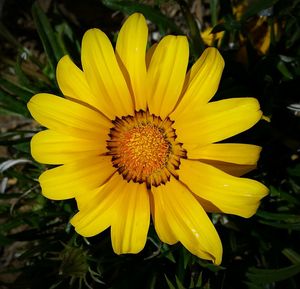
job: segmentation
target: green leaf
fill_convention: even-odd
[[[25,104],[22,103],[13,96],[2,91],[0,91],[0,107],[2,107],[6,110],[11,112],[19,114],[24,116],[28,116],[29,114]]]
[[[55,29],[57,33],[57,39],[64,51],[64,54],[66,54],[70,55],[72,59],[80,59],[80,43],[76,38],[72,29],[68,23],[66,22],[61,23],[63,24],[56,25]]]
[[[37,3],[34,3],[32,7],[32,13],[35,24],[36,27],[43,46],[48,58],[50,66],[51,66],[53,73],[55,70],[55,68],[59,60],[64,54],[64,52],[58,41],[56,36],[53,30],[47,17]]]
[[[0,245],[3,246],[8,245],[12,243],[12,240],[8,238],[2,234],[0,234]]]
[[[18,82],[19,80],[20,84],[26,87],[27,85],[27,87],[31,85],[30,81],[23,71],[21,67],[22,56],[22,53],[20,53],[17,57],[17,61],[15,65],[15,71],[17,78],[18,76]]]
[[[260,220],[259,222],[265,225],[271,226],[277,228],[291,230],[300,231],[300,222],[292,223],[285,223],[273,222]]]
[[[265,9],[269,8],[275,4],[279,0],[266,0],[262,1],[260,0],[257,0],[250,2],[251,4],[246,10],[244,14],[242,15],[242,19],[240,20],[244,21],[248,18],[253,16],[257,14],[261,11]]]
[[[171,289],[177,289],[171,282],[166,275],[164,275],[167,283],[168,284],[168,288]]]
[[[24,143],[28,142],[31,138],[33,134],[32,131],[15,131],[17,130],[10,132],[5,132],[0,134],[0,145],[5,146],[10,146],[22,143]],[[21,104],[17,102],[16,104]],[[1,93],[0,91],[0,95],[1,97]],[[24,108],[25,109],[26,109],[25,105]]]
[[[246,282],[248,281],[244,282],[247,286],[248,289],[265,289],[264,285],[259,284],[259,285],[251,283],[252,282]]]
[[[19,84],[0,77],[0,86],[6,91],[12,94],[13,95],[17,96],[25,103],[29,102],[28,101],[32,96],[35,92]]]
[[[188,264],[191,262],[192,256],[188,250],[186,250],[182,245],[180,249],[179,259],[177,262],[178,267],[177,265],[176,275],[177,275],[179,279],[183,280],[185,275]]]
[[[297,164],[296,166],[292,168],[288,168],[287,170],[289,175],[295,177],[300,177],[300,164]]]
[[[218,24],[213,27],[210,33],[213,34],[217,34],[215,33],[221,32],[226,30],[225,24],[221,23],[222,24]]]
[[[191,275],[191,281],[189,287],[189,289],[197,288],[201,288],[202,284],[202,273],[201,271],[198,275],[196,274]]]
[[[132,14],[136,12],[142,13],[145,17],[155,24],[158,25],[160,31],[164,33],[166,33],[167,28],[168,28],[173,32],[175,32],[179,34],[183,34],[181,30],[177,27],[173,20],[164,15],[158,10],[148,5],[147,5],[133,1],[107,0],[102,0],[102,3],[109,8],[114,10],[121,11],[126,14]]]
[[[266,269],[250,268],[246,274],[247,278],[253,282],[254,283],[263,284],[281,281],[292,277],[300,273],[300,263],[297,264],[279,269]]]
[[[289,70],[287,66],[284,62],[280,60],[277,64],[277,68],[279,71],[284,77],[285,78],[291,80],[294,78],[292,73]]]
[[[268,220],[273,220],[289,222],[293,223],[298,222],[300,222],[300,215],[291,214],[279,213],[273,213],[265,211],[260,210],[257,212],[257,216],[261,217]]]
[[[282,253],[294,264],[300,264],[300,255],[293,250],[289,248],[286,248],[282,250]]]
[[[273,186],[270,186],[270,196],[275,197],[279,197],[281,199],[285,200],[290,203],[294,205],[300,205],[300,201],[290,193],[288,193],[282,190],[278,189]]]
[[[225,270],[226,268],[224,267],[215,265],[207,261],[199,259],[197,259],[197,263],[203,267],[204,268],[208,268],[209,270],[213,272],[217,272],[221,270]]]
[[[9,43],[13,45],[13,47],[17,47],[18,48],[23,49],[23,48],[17,40],[4,25],[0,21],[0,37],[7,41]]]
[[[211,18],[211,22],[212,26],[213,26],[217,25],[218,19],[218,8],[219,0],[210,0],[210,6]]]
[[[189,33],[191,41],[191,50],[193,57],[195,60],[201,55],[204,50],[205,46],[199,30],[198,25],[195,19],[195,18],[190,11],[190,7],[183,1],[181,3],[180,1],[181,7],[181,9],[186,21],[187,25],[189,29]]]
[[[175,275],[176,282],[178,289],[186,289],[181,282],[177,276]]]

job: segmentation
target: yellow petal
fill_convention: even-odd
[[[147,70],[148,70],[151,60],[155,50],[156,50],[157,46],[157,43],[155,43],[147,50],[146,55],[146,66]]]
[[[106,143],[103,139],[103,141],[92,139],[77,138],[67,135],[62,134],[52,130],[46,130],[38,133],[34,135],[31,141],[31,153],[34,159],[40,163],[51,164],[55,165],[73,162],[84,158],[89,157],[96,156],[102,154],[107,151],[106,147]]]
[[[87,82],[84,74],[72,61],[69,56],[65,55],[67,56],[62,57],[58,63],[56,73],[57,81],[60,88],[63,94],[67,97],[71,99],[75,99],[81,101],[90,105],[96,108],[101,109],[101,105],[98,104],[99,100],[93,94]]]
[[[49,199],[60,200],[71,198],[81,192],[86,192],[102,185],[116,170],[112,165],[110,156],[98,156],[96,157],[90,158],[76,162],[67,164],[48,170],[41,174],[39,180],[42,190],[43,195]]]
[[[85,76],[93,94],[96,95],[99,102],[100,110],[111,119],[113,119],[117,116],[122,117],[120,116],[132,115],[134,109],[131,96],[125,80],[117,61],[113,48],[107,36],[100,29],[92,29],[85,32],[82,42],[82,65]]]
[[[195,161],[181,159],[180,169],[178,172],[180,180],[188,186],[193,193],[209,201],[225,213],[238,215],[244,217],[251,217],[256,211],[262,198],[267,195],[268,189],[262,184],[254,180],[243,178],[234,177],[210,165]]]
[[[148,30],[145,18],[142,14],[136,13],[128,18],[122,27],[117,38],[116,49],[116,55],[123,72],[124,76],[133,92],[135,103],[135,108],[137,111],[141,109],[145,111],[146,107],[145,82],[146,82],[146,63],[145,58],[148,35]]]
[[[261,151],[261,147],[255,145],[234,143],[221,143],[217,144],[212,144],[202,147],[198,146],[193,149],[192,148],[188,150],[188,159],[202,159],[215,160],[225,162],[238,164],[245,165],[254,165],[257,163]]]
[[[197,200],[200,204],[202,208],[203,208],[205,212],[214,213],[221,213],[221,210],[215,206],[210,202],[209,201],[202,198],[197,195],[193,194],[193,195]]]
[[[203,209],[188,189],[179,182],[173,178],[165,185],[151,188],[155,201],[161,203],[165,204],[163,213],[174,235],[190,252],[199,257],[204,259],[211,260],[216,264],[220,264],[222,256],[222,245],[218,235],[212,223]]]
[[[182,142],[187,150],[195,148],[195,145],[202,146],[226,139],[248,129],[260,120],[262,113],[260,109],[258,101],[254,98],[232,98],[213,102],[211,102],[199,108],[191,108],[189,113],[184,114],[184,116],[175,119],[173,126],[176,130],[178,141]]]
[[[64,98],[49,94],[41,93],[32,97],[27,105],[30,112],[34,119],[44,126],[48,128],[64,134],[68,134],[80,138],[98,139],[101,141],[106,140],[109,129],[112,125],[112,124],[107,118],[93,110],[85,106]]]
[[[231,163],[219,161],[210,160],[206,160],[202,159],[201,162],[211,165],[223,171],[228,174],[239,177],[244,175],[248,173],[257,168],[256,164],[252,165],[242,165]]]
[[[182,90],[188,61],[189,53],[188,40],[183,36],[166,36],[158,44],[153,54],[149,67],[147,78],[147,82],[148,104],[150,112],[164,119],[173,109],[178,100]]]
[[[145,184],[141,184],[130,182],[128,182],[125,187],[119,202],[117,211],[118,217],[114,219],[111,228],[111,234],[112,244],[114,252],[118,254],[129,253],[139,253],[144,247],[146,242],[150,221],[150,207],[149,196]]]
[[[171,245],[176,243],[178,240],[174,235],[172,230],[166,218],[165,217],[165,212],[166,208],[165,207],[169,204],[165,204],[163,199],[159,197],[161,195],[159,194],[151,194],[152,200],[152,205],[151,209],[152,217],[154,224],[156,232],[160,240],[163,242]]]
[[[120,193],[122,193],[126,188],[127,183],[125,182],[119,174],[115,174],[110,180],[101,187],[87,193],[76,196],[76,200],[79,208],[79,212],[71,219],[71,223],[75,228],[76,232],[81,235],[86,237],[90,237],[96,235],[100,233],[106,229],[111,225],[114,218],[119,217],[117,210],[117,204],[120,198]]]
[[[180,102],[178,106],[172,114],[171,117],[175,119],[182,114],[189,114],[190,107],[198,107],[203,105],[207,103],[214,95],[217,91],[223,70],[224,66],[224,61],[220,53],[216,48],[210,47],[205,50],[201,56],[195,63],[189,71],[186,77],[184,88],[184,93]]]

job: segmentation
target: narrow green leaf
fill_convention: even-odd
[[[295,197],[291,194],[279,189],[275,188],[274,186],[270,186],[270,195],[273,197],[278,197],[289,202],[290,203],[294,205],[300,205],[300,201]]]
[[[186,289],[181,282],[177,276],[175,275],[176,282],[178,289]]]
[[[288,168],[287,170],[289,175],[295,177],[300,177],[300,164],[297,164],[296,166],[292,168]]]
[[[265,211],[259,210],[257,213],[258,216],[268,220],[273,220],[289,222],[300,222],[300,215],[289,214],[279,213],[272,213]]]
[[[282,253],[294,264],[300,264],[300,255],[293,250],[289,248],[286,248],[282,250]]]
[[[13,45],[13,47],[15,47],[23,49],[23,48],[17,40],[3,24],[4,23],[0,22],[0,37],[7,41],[9,43]]]
[[[8,238],[2,234],[0,234],[0,244],[1,246],[5,246],[11,244],[13,241]]]
[[[0,77],[0,86],[6,91],[16,96],[26,103],[32,96],[35,92],[19,84]]]
[[[63,23],[58,25],[55,27],[57,34],[57,39],[64,52],[64,54],[66,54],[70,55],[72,59],[80,59],[80,42],[76,38],[70,26],[67,22],[63,22]]]
[[[210,6],[211,18],[211,22],[212,26],[213,26],[217,25],[218,19],[218,4],[219,0],[210,0]]]
[[[64,54],[63,50],[59,43],[47,17],[37,3],[34,3],[32,7],[32,13],[35,24],[40,38],[42,42],[43,46],[48,58],[50,64],[53,71],[54,73],[56,65],[59,60]]]
[[[285,223],[273,222],[260,220],[259,222],[265,225],[266,225],[277,228],[291,230],[299,231],[300,229],[300,222],[292,223]]]
[[[177,27],[173,20],[164,15],[158,10],[148,5],[140,3],[133,1],[107,0],[102,0],[102,3],[109,8],[114,10],[121,11],[126,14],[131,14],[137,12],[141,13],[148,19],[155,24],[158,25],[160,31],[162,31],[166,32],[167,27],[168,28],[173,32],[175,32],[179,34],[183,34],[181,30]]]
[[[18,227],[19,226],[24,224],[26,222],[20,218],[13,218],[15,219],[10,219],[10,220],[2,224],[0,224],[0,232],[4,232],[2,233],[8,232],[14,228]]]
[[[14,132],[9,132],[1,133],[0,136],[0,145],[5,146],[10,146],[22,143],[28,142],[31,138],[33,134],[31,131],[12,131]],[[25,105],[24,108],[25,109],[26,109]]]
[[[191,277],[189,288],[189,289],[202,288],[201,285],[202,287],[202,270],[201,272],[193,274],[189,277]]]
[[[219,32],[225,31],[226,27],[225,28],[225,24],[221,23],[222,24],[218,24],[213,27],[210,33],[215,34]]]
[[[31,82],[27,76],[23,71],[21,66],[22,60],[22,54],[25,52],[22,52],[18,54],[16,63],[14,67],[15,69],[15,73],[18,78],[18,82],[21,83],[19,84],[25,87],[32,87],[32,86]]]
[[[161,252],[163,256],[169,260],[174,263],[176,263],[176,261],[173,254],[172,255],[172,251],[171,251],[169,246],[167,244],[163,243],[161,247]]]
[[[217,272],[221,270],[225,270],[226,268],[224,267],[215,265],[207,261],[199,259],[197,259],[197,263],[204,268],[208,268],[209,270],[213,272]]]
[[[195,285],[195,287],[201,287],[202,285],[202,272],[200,272],[199,276]]]
[[[284,62],[280,60],[277,64],[277,68],[284,77],[284,78],[292,80],[294,78],[292,73],[288,70],[287,66]]]
[[[245,281],[247,282],[244,282],[247,286],[248,289],[265,289],[264,285],[258,284],[254,284],[250,282]]]
[[[263,283],[263,284],[281,281],[292,277],[300,273],[300,263],[297,264],[279,269],[266,269],[250,268],[246,274],[247,278],[253,282],[254,283]]]
[[[170,289],[177,289],[171,282],[166,275],[164,275],[169,288]]]
[[[244,21],[248,18],[255,15],[261,11],[270,7],[274,5],[279,0],[263,0],[265,1],[258,0],[257,0],[249,2],[251,3],[249,7],[248,7],[243,15],[241,20]]]
[[[183,1],[179,1],[181,6],[182,11],[186,20],[187,26],[188,24],[190,34],[191,42],[191,51],[193,56],[195,60],[201,55],[204,50],[205,46],[202,38],[201,37],[200,31],[193,15],[191,14],[190,9],[187,4],[187,3]]]
[[[0,91],[0,107],[1,107],[8,111],[19,114],[24,116],[28,116],[29,114],[25,104],[24,104],[16,99],[15,98],[15,97],[9,94],[7,94],[2,91]]]

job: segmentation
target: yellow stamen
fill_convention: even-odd
[[[149,185],[159,185],[168,181],[171,174],[177,176],[175,171],[179,168],[180,162],[180,157],[185,157],[186,154],[180,143],[176,142],[176,137],[174,129],[172,127],[172,122],[168,119],[162,121],[160,118],[143,111],[138,111],[134,117],[130,116],[123,117],[122,119],[118,118],[114,119],[114,126],[110,132],[110,139],[108,143],[109,154],[112,155],[112,163],[117,168],[119,173],[128,181],[132,180],[135,182],[145,182]]]

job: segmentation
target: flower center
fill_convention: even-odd
[[[143,174],[147,176],[151,175],[151,174],[164,166],[167,161],[169,153],[169,149],[170,145],[163,135],[161,131],[156,127],[150,124],[144,124],[133,128],[128,131],[123,133],[120,142],[119,149],[121,161],[124,164],[126,164],[128,169],[135,172],[139,175]]]
[[[135,116],[126,116],[121,118],[116,118],[113,122],[114,126],[110,131],[110,140],[107,141],[107,147],[112,158],[112,165],[117,168],[119,173],[128,181],[132,181],[141,183],[145,182],[149,185],[157,186],[168,181],[171,175],[177,176],[176,170],[179,168],[181,157],[186,157],[186,153],[181,144],[176,141],[176,136],[175,131],[172,127],[172,121],[168,118],[163,121],[158,117],[150,114],[149,112],[140,111],[135,113]]]

